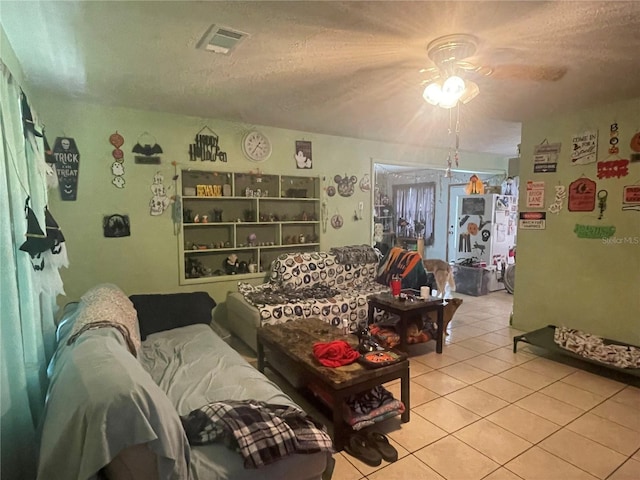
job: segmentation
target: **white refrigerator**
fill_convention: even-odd
[[[456,264],[466,264],[471,259],[480,266],[487,267],[496,267],[499,271],[503,265],[514,263],[514,249],[516,240],[517,210],[517,197],[509,195],[489,194],[481,195],[460,195],[457,200],[457,216],[455,225],[456,251]]]

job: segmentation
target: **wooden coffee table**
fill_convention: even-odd
[[[368,297],[368,306],[369,304],[368,318],[369,324],[373,323],[374,317],[374,309],[380,309],[395,314],[399,316],[399,331],[400,343],[398,347],[401,350],[406,351],[407,344],[406,339],[406,334],[408,322],[413,319],[422,319],[426,313],[433,311],[437,311],[437,326],[436,349],[436,353],[442,353],[444,329],[443,320],[443,311],[444,307],[443,300],[431,297],[426,300],[418,298],[412,301],[397,299],[390,294],[386,293],[375,294]]]
[[[263,372],[266,366],[265,349],[277,364],[276,357],[285,357],[303,369],[304,378],[308,385],[314,383],[320,386],[332,399],[333,446],[339,451],[343,449],[351,428],[344,420],[342,408],[346,398],[353,394],[364,392],[395,379],[401,379],[401,400],[406,408],[401,417],[402,423],[409,422],[410,418],[409,381],[409,360],[403,360],[388,366],[372,369],[367,368],[356,362],[342,367],[332,368],[322,366],[313,354],[313,344],[317,342],[327,342],[335,340],[345,340],[354,347],[359,343],[355,335],[345,335],[338,329],[316,318],[297,320],[283,324],[259,327],[257,333],[257,358],[259,371]],[[276,365],[268,364],[271,369],[278,371]]]

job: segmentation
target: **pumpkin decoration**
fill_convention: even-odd
[[[475,222],[470,222],[467,227],[467,231],[470,235],[474,236],[478,234],[479,229],[478,224],[474,223]]]
[[[112,145],[118,149],[124,144],[124,139],[116,130],[116,132],[111,135],[110,134],[109,141]]]
[[[121,149],[117,148],[112,151],[112,155],[116,161],[119,161],[123,159],[124,155],[123,151]]]
[[[630,143],[630,147],[632,151],[636,152],[640,152],[640,132],[637,132],[632,138]]]

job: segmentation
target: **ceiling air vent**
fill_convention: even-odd
[[[220,54],[229,55],[249,34],[242,32],[223,26],[212,25],[198,43],[197,48]]]

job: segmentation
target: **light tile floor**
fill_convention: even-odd
[[[613,376],[602,369],[578,368],[579,362],[555,361],[546,357],[546,352],[521,342],[515,355],[512,350],[513,336],[524,333],[508,326],[513,297],[503,290],[479,297],[455,294],[465,300],[449,325],[449,332],[442,355],[435,354],[435,342],[410,347],[411,389],[411,421],[403,425],[398,418],[382,421],[375,429],[387,434],[399,453],[398,461],[372,468],[343,451],[335,455],[336,463],[333,480],[349,480],[443,479],[450,480],[564,480],[581,479],[640,480],[640,389],[637,381],[623,376]],[[271,374],[271,378],[313,415],[321,415],[278,376]],[[399,399],[399,381],[384,385]]]

